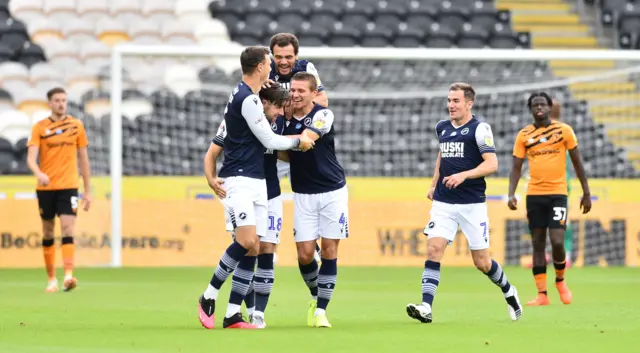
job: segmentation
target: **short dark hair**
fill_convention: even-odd
[[[300,71],[292,76],[291,81],[307,81],[309,84],[310,90],[313,91],[317,90],[318,85],[316,76],[308,72],[304,72]]]
[[[260,99],[264,100],[281,108],[289,98],[289,91],[277,82],[272,84],[267,88],[263,88],[259,91],[259,95]]]
[[[59,94],[61,93],[66,94],[66,91],[61,87],[54,87],[47,92],[47,99],[50,101],[54,95]]]
[[[538,97],[542,97],[546,100],[548,105],[551,107],[553,106],[553,101],[552,99],[547,93],[543,92],[533,92],[529,97],[527,102],[527,106],[530,110],[531,109],[531,105],[534,98]]]
[[[298,56],[299,46],[299,42],[297,38],[294,34],[288,33],[280,33],[273,35],[270,41],[270,50],[273,55],[274,49],[276,45],[280,47],[285,47],[292,44],[294,50],[294,54]]]
[[[265,56],[270,54],[267,48],[260,46],[251,46],[244,49],[240,57],[241,67],[243,74],[251,74],[256,70],[257,66],[265,61]]]
[[[467,83],[459,82],[450,85],[449,90],[450,91],[463,91],[465,100],[470,101],[475,101],[475,95],[476,95],[475,91],[471,85]]]

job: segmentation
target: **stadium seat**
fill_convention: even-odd
[[[138,22],[143,20],[142,7],[142,0],[110,0],[110,9],[109,13],[112,18],[118,22],[127,25]]]
[[[47,90],[57,86],[60,87],[64,87],[64,81],[63,73],[59,70],[54,67],[50,64],[45,62],[41,62],[34,65],[30,68],[30,81],[32,86],[41,91],[47,91]]]
[[[228,43],[230,39],[228,33],[227,28],[224,23],[218,20],[214,19],[210,19],[208,20],[199,22],[196,26],[194,34],[196,38],[200,45],[223,45]]]
[[[184,96],[187,92],[201,88],[200,87],[200,83],[197,71],[192,66],[186,65],[178,64],[171,66],[165,73],[164,78],[164,82],[167,88],[168,87],[180,97]]]
[[[4,89],[0,88],[0,114],[10,110],[14,110],[13,99],[10,93]]]
[[[23,112],[16,110],[12,111],[8,111],[0,115],[0,135],[10,142],[11,146],[12,146],[18,141],[23,138],[28,138],[31,130],[31,122],[29,116]]]
[[[144,20],[146,21],[141,21],[131,24],[129,31],[129,35],[134,43],[141,44],[145,44],[149,45],[162,43],[162,38],[161,34],[160,25],[156,23],[149,20]]]
[[[84,107],[84,111],[88,114],[94,116],[101,117],[110,113],[111,107],[110,96],[108,92],[99,90],[93,90],[95,91],[90,91],[84,94],[81,99],[81,103]]]
[[[0,22],[0,33],[2,33],[2,42],[10,48],[15,51],[20,50],[27,41],[28,41],[29,37],[24,23],[16,19],[10,18],[5,21]]]
[[[95,40],[95,35],[94,24],[80,19],[68,22],[64,22],[62,25],[62,32],[66,40],[76,45],[80,45],[87,42]]]
[[[111,0],[77,0],[77,5],[76,9],[78,14],[82,19],[91,23],[96,23],[101,19],[109,17],[110,8],[109,4]]]
[[[39,110],[34,112],[31,116],[30,121],[31,125],[35,124],[38,122],[47,118],[51,115],[51,111],[52,110],[49,109],[45,110]]]
[[[16,92],[20,92],[29,88],[30,84],[28,67],[22,63],[14,62],[5,62],[0,65],[0,82],[2,82],[2,88],[10,92],[13,97],[15,102]]]
[[[6,138],[0,134],[0,174],[4,175],[9,174],[12,168],[12,164],[14,160],[13,144]]]
[[[46,18],[46,16],[44,4],[44,0],[13,0],[9,2],[9,10],[12,16],[22,21],[29,23],[40,20]]]
[[[0,42],[0,63],[7,62],[5,61],[10,61],[14,58],[15,52],[5,45]]]
[[[80,49],[80,57],[85,66],[90,66],[98,68],[106,66],[110,63],[111,48],[107,45],[99,41],[94,41],[83,44]]]
[[[46,61],[59,69],[64,70],[71,68],[78,67],[81,59],[78,56],[78,47],[73,43],[69,41],[55,40],[51,40],[43,43],[43,48],[48,60]]]
[[[121,107],[122,115],[130,119],[134,119],[140,115],[147,115],[153,113],[153,107],[150,102],[147,96],[144,92],[134,89],[131,89],[123,91],[123,101]]]
[[[28,28],[30,37],[34,43],[41,44],[49,40],[62,40],[64,37],[61,31],[61,27],[58,23],[48,19],[39,19],[41,20],[36,20],[30,23]]]
[[[28,88],[18,93],[14,94],[14,98],[17,109],[22,112],[27,116],[30,116],[37,111],[50,109],[49,108],[46,95],[47,89],[40,89]]]
[[[175,12],[176,18],[180,21],[197,25],[201,22],[210,20],[212,18],[207,11],[206,11],[210,0],[192,0],[190,1],[177,1],[175,4]]]
[[[126,42],[130,40],[125,23],[122,21],[118,21],[108,18],[103,18],[97,22],[96,26],[96,30],[95,34],[99,41],[110,47],[117,45],[119,43]]]
[[[195,40],[193,27],[190,24],[177,21],[174,20],[163,23],[162,28],[162,37],[164,42],[168,44],[179,45],[188,45],[195,44]]]
[[[76,5],[78,0],[44,0],[44,9],[49,19],[60,25],[65,24],[72,23],[79,20]]]
[[[148,20],[157,24],[161,24],[175,18],[174,2],[171,0],[144,0],[144,3],[142,7],[142,13],[144,17]]]

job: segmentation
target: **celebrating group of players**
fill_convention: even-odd
[[[241,54],[242,80],[229,96],[223,119],[204,159],[205,177],[224,206],[226,223],[233,240],[222,256],[208,286],[199,299],[199,320],[206,329],[213,329],[218,290],[233,273],[230,298],[223,322],[224,328],[264,328],[266,307],[274,282],[274,257],[282,228],[283,211],[279,177],[287,172],[286,163],[290,165],[290,181],[294,196],[293,234],[296,244],[300,272],[311,293],[307,322],[311,327],[331,327],[325,313],[336,285],[339,241],[349,236],[348,197],[345,174],[336,157],[334,115],[328,107],[328,99],[313,63],[298,59],[299,42],[293,34],[279,33],[272,38],[270,48],[248,47]],[[418,304],[408,304],[405,309],[410,317],[424,323],[432,322],[432,305],[440,279],[440,262],[447,246],[452,243],[459,227],[467,238],[475,266],[500,288],[506,301],[509,315],[514,322],[522,316],[522,309],[516,288],[510,284],[501,266],[489,256],[490,239],[485,177],[497,171],[498,163],[491,126],[471,113],[476,93],[468,83],[454,83],[449,88],[447,103],[450,118],[436,123],[435,132],[440,148],[428,197],[433,201],[429,221],[425,228],[428,251],[422,278],[422,301]],[[510,177],[508,207],[515,211],[518,201],[515,194],[524,158],[529,160],[530,172],[526,204],[534,251],[532,267],[539,295],[527,305],[540,306],[549,304],[546,286],[546,233],[550,233],[557,288],[563,303],[571,303],[572,295],[565,282],[566,255],[563,241],[568,212],[567,153],[571,159],[583,189],[580,205],[584,214],[591,209],[589,187],[577,145],[577,139],[570,126],[550,117],[551,110],[559,106],[546,93],[538,92],[530,96],[527,104],[535,122],[518,132],[513,151],[513,167]],[[87,150],[88,141],[82,122],[66,114],[66,92],[60,88],[53,88],[48,95],[52,116],[34,125],[29,143],[28,166],[38,179],[37,194],[43,229],[43,253],[49,280],[46,292],[58,291],[55,273],[54,218],[60,216],[65,274],[63,290],[69,291],[78,285],[72,274],[74,261],[73,233],[78,206],[78,161],[84,181],[84,210],[88,211],[90,203],[90,171]],[[245,321],[240,310],[243,300],[249,312],[249,322]],[[223,166],[216,176],[216,159],[223,153]]]

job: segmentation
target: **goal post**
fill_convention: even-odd
[[[316,63],[321,78],[326,85],[331,106],[336,102],[348,102],[367,111],[361,114],[377,114],[382,105],[397,101],[396,114],[404,108],[407,114],[406,129],[388,135],[398,141],[397,146],[406,146],[405,156],[399,154],[384,155],[386,159],[379,168],[367,159],[356,157],[363,149],[349,148],[350,159],[344,162],[348,176],[430,177],[434,162],[416,149],[416,143],[423,143],[433,150],[433,143],[406,132],[424,119],[423,133],[433,128],[433,123],[443,116],[448,83],[463,81],[473,83],[481,104],[480,113],[499,125],[496,138],[502,144],[500,177],[504,179],[511,162],[502,157],[509,156],[514,136],[513,129],[531,119],[522,109],[526,104],[526,95],[535,90],[551,90],[573,104],[570,109],[569,123],[585,124],[585,129],[592,129],[599,142],[587,141],[588,172],[596,177],[609,178],[636,178],[640,169],[640,150],[635,133],[640,131],[640,94],[634,82],[640,81],[640,51],[625,50],[438,49],[301,47],[299,57]],[[111,56],[110,98],[112,107],[110,115],[111,237],[113,267],[128,266],[123,261],[123,126],[123,91],[125,87],[123,72],[127,58],[160,58],[180,60],[189,66],[189,59],[217,59],[236,60],[239,69],[239,57],[243,47],[235,45],[219,46],[186,46],[121,44],[114,47]],[[399,79],[385,87],[379,76],[373,75],[369,79],[357,77],[348,81],[355,73],[341,71],[332,64],[367,61],[383,71],[393,63]],[[573,250],[584,264],[593,264],[594,260],[578,253],[591,244],[601,244],[587,235]],[[616,169],[610,173],[598,173],[603,156],[596,149],[606,149],[612,158],[606,168]],[[512,247],[509,263],[514,264],[520,247],[526,246],[514,239],[506,248]],[[211,89],[227,95],[234,89],[231,85],[213,85]],[[624,247],[622,243],[621,248],[611,249],[608,260],[613,264]],[[365,135],[364,139],[347,143],[372,146]],[[354,117],[346,123],[357,127],[360,122]],[[618,133],[606,137],[609,125]],[[341,74],[346,83],[336,87],[330,83],[340,82]],[[389,122],[388,117],[378,122],[384,127]],[[351,115],[353,111],[342,107],[336,108]],[[610,232],[608,226],[593,231]],[[426,213],[417,223],[428,221]],[[520,223],[518,231],[529,232]],[[598,193],[600,184],[591,187]],[[413,159],[410,154],[422,155]],[[339,141],[342,146],[348,142]]]

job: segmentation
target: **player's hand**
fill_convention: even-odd
[[[581,199],[580,205],[583,214],[588,214],[586,213],[590,212],[592,205],[591,198],[590,194],[584,194]]]
[[[447,188],[451,189],[455,188],[461,184],[466,180],[466,176],[462,173],[458,173],[443,178],[443,183]]]
[[[260,87],[263,89],[265,89],[271,87],[271,85],[275,83],[276,82],[270,79],[269,79]]]
[[[91,194],[89,192],[85,191],[83,194],[82,199],[83,209],[84,211],[88,211],[90,208],[92,200]]]
[[[305,152],[313,148],[315,142],[309,138],[305,136],[300,136],[300,143],[298,147],[300,149]]]
[[[510,195],[508,199],[508,207],[512,210],[517,210],[517,205],[518,201],[515,195]]]
[[[209,185],[217,196],[218,196],[218,198],[222,199],[226,198],[226,191],[223,186],[224,182],[224,179],[217,178],[212,181],[209,182]]]
[[[36,177],[37,177],[38,184],[42,186],[47,186],[50,182],[49,178],[45,173],[41,172],[39,173],[38,173]]]
[[[429,200],[432,200],[432,202],[434,198],[435,186],[431,186],[427,196]]]

